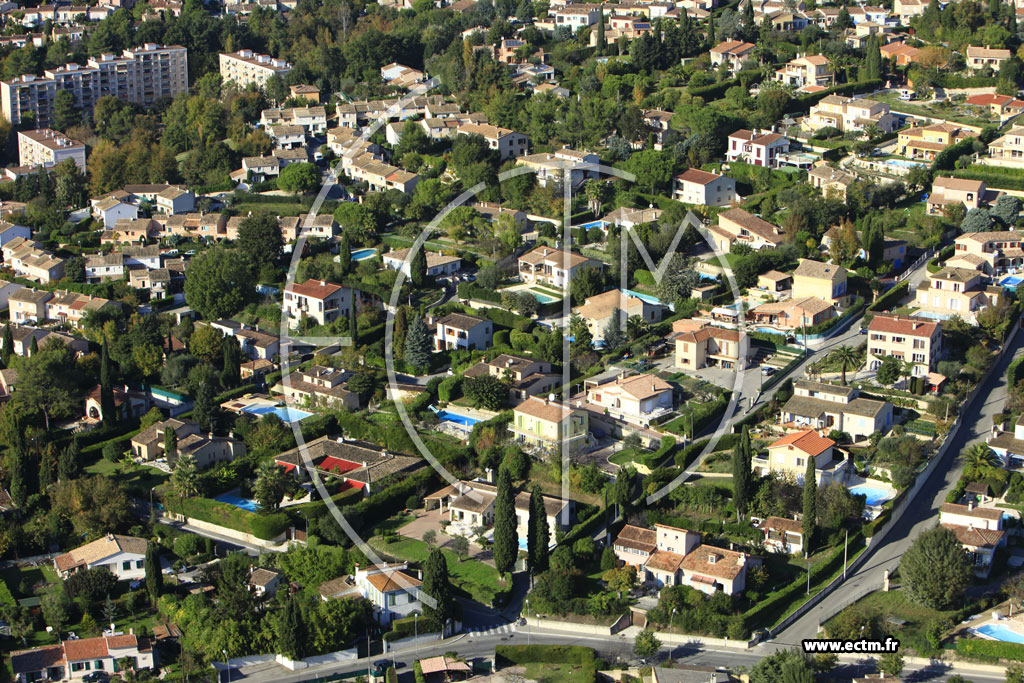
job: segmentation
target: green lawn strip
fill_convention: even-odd
[[[127,468],[120,463],[113,463],[103,458],[84,468],[87,474],[101,476],[116,480],[121,484],[134,496],[147,500],[151,489],[159,486],[167,481],[170,475],[156,468],[146,466],[136,465]]]
[[[554,296],[563,297],[565,296],[565,292],[556,288],[552,286],[541,283],[537,283],[531,288],[532,290],[550,294]]]
[[[887,592],[879,591],[871,593],[843,610],[855,612],[866,615],[878,616],[884,627],[887,619],[891,617],[907,622],[898,628],[897,636],[901,642],[901,648],[910,647],[917,651],[918,656],[931,656],[937,653],[928,643],[926,635],[929,626],[936,621],[955,620],[957,610],[942,611],[926,607],[913,602],[901,588]],[[825,623],[826,630],[838,617],[834,617]]]
[[[570,664],[560,664],[533,662],[525,664],[525,671],[524,678],[539,683],[591,683],[594,676],[593,669],[588,667],[574,666]]]
[[[490,604],[500,588],[500,576],[495,568],[482,562],[471,560],[460,562],[457,556],[449,550],[441,549],[447,561],[452,583],[466,592],[476,601],[486,605]],[[385,542],[380,536],[374,536],[369,542],[372,547],[382,553],[404,561],[422,563],[427,559],[429,549],[426,543],[420,540],[405,538],[389,543]]]

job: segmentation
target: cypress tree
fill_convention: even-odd
[[[163,582],[161,570],[159,553],[157,547],[154,543],[148,543],[145,555],[145,586],[150,599],[151,605],[155,608],[161,591]]]
[[[357,345],[358,333],[356,318],[355,307],[354,305],[349,308],[348,325],[348,333],[353,346]]]
[[[19,446],[12,449],[8,456],[11,472],[10,495],[17,508],[23,508],[26,504],[29,493],[26,478],[26,457],[23,447]]]
[[[424,287],[427,283],[427,262],[425,250],[425,246],[421,246],[415,253],[410,262],[410,278],[413,286],[417,288]]]
[[[878,39],[875,35],[870,35],[867,41],[865,59],[865,74],[868,79],[881,79],[882,75],[882,61]]]
[[[223,361],[223,366],[220,377],[221,384],[226,389],[238,386],[241,381],[240,373],[241,357],[241,350],[237,341],[234,337],[226,336],[222,338]]]
[[[496,567],[500,573],[504,574],[513,570],[518,552],[518,540],[513,486],[510,473],[506,467],[500,468],[494,507],[493,556]]]
[[[815,457],[809,457],[804,479],[802,533],[803,531],[805,555],[809,555],[812,548],[813,541],[816,531],[816,497],[817,489],[815,473]]]
[[[603,12],[601,12],[599,16],[599,21],[597,29],[597,55],[603,55],[606,47],[605,26],[605,22]]]
[[[78,476],[79,468],[78,460],[79,462],[80,444],[76,436],[69,444],[61,454],[58,461],[58,480],[62,482],[70,481]]]
[[[33,356],[37,354],[39,349],[38,344],[37,338],[33,335],[30,342],[29,356]]]
[[[447,562],[440,548],[434,548],[430,553],[424,565],[422,588],[423,593],[430,599],[423,600],[424,615],[435,620],[439,624],[443,626],[447,619],[457,617],[457,608],[449,576]]]
[[[744,426],[742,437],[735,447],[732,456],[733,496],[738,522],[747,512],[752,477],[751,468],[751,449],[748,428]]]
[[[298,599],[292,595],[286,602],[278,629],[278,648],[283,655],[294,660],[301,659],[305,653],[307,636],[305,626]]]
[[[164,456],[167,460],[168,463],[173,463],[177,457],[177,436],[175,431],[170,425],[164,428]]]
[[[715,45],[715,36],[714,15],[712,12],[708,22],[708,26],[706,40],[706,45],[708,49],[709,49]]]
[[[351,264],[352,260],[351,253],[351,248],[348,236],[343,230],[339,240],[339,262],[341,274],[348,274],[351,269]]]
[[[10,359],[13,353],[14,344],[10,321],[8,321],[5,326],[3,337],[3,345],[1,350],[0,348],[0,358],[3,362],[5,368],[10,366]]]
[[[117,422],[116,408],[113,393],[113,373],[107,344],[105,340],[101,347],[100,392],[102,419],[105,425],[112,425]]]
[[[45,492],[50,486],[56,482],[58,470],[58,456],[56,448],[51,441],[44,447],[40,464],[39,480],[41,492]]]
[[[548,550],[550,543],[550,532],[546,512],[540,487],[535,485],[531,493],[528,526],[528,566],[533,574],[540,574],[548,568]]]

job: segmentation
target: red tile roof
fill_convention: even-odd
[[[928,321],[917,318],[908,318],[897,316],[888,316],[876,315],[869,325],[868,331],[901,334],[908,336],[930,338],[940,326],[940,322]]]
[[[324,299],[342,289],[342,285],[311,279],[300,284],[296,283],[292,283],[286,287],[286,291],[307,297],[318,299]]]
[[[785,446],[792,446],[797,448],[811,456],[815,456],[825,451],[834,446],[836,442],[831,439],[821,436],[816,430],[810,429],[799,432],[791,433],[771,444],[769,448]]]

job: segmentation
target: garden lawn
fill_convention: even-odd
[[[469,560],[460,562],[454,552],[441,548],[446,559],[453,584],[467,593],[476,601],[486,605],[490,605],[498,591],[501,582],[497,569],[483,562]],[[404,561],[422,563],[426,561],[430,551],[426,543],[415,539],[403,538],[388,544],[378,535],[370,540],[370,546],[382,553]]]
[[[931,648],[925,635],[930,624],[937,620],[948,620],[952,623],[956,616],[958,610],[942,611],[922,606],[912,601],[904,590],[898,589],[886,592],[876,590],[842,611],[850,610],[878,616],[883,626],[892,629],[897,627],[885,623],[886,618],[893,617],[907,622],[904,626],[894,631],[894,636],[901,640],[901,649],[909,647],[915,649],[918,656],[931,656],[940,652]]]
[[[164,483],[169,479],[169,475],[153,467],[134,465],[126,467],[120,463],[114,463],[102,458],[84,469],[91,475],[97,475],[116,480],[127,489],[130,494],[148,502],[151,489]]]
[[[560,664],[533,662],[522,665],[526,668],[524,678],[539,683],[591,683],[594,679],[594,672],[592,668],[576,666],[569,664]]]
[[[35,567],[9,567],[0,571],[0,578],[6,585],[12,595],[16,599],[32,597],[36,594],[35,588],[59,582],[53,566],[48,564]],[[24,583],[25,589],[21,589]]]

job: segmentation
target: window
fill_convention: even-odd
[[[131,569],[131,561],[124,561],[122,564],[122,569],[127,571]]]
[[[136,568],[139,569],[143,569],[145,565],[145,561],[143,560],[137,560],[136,563]]]

